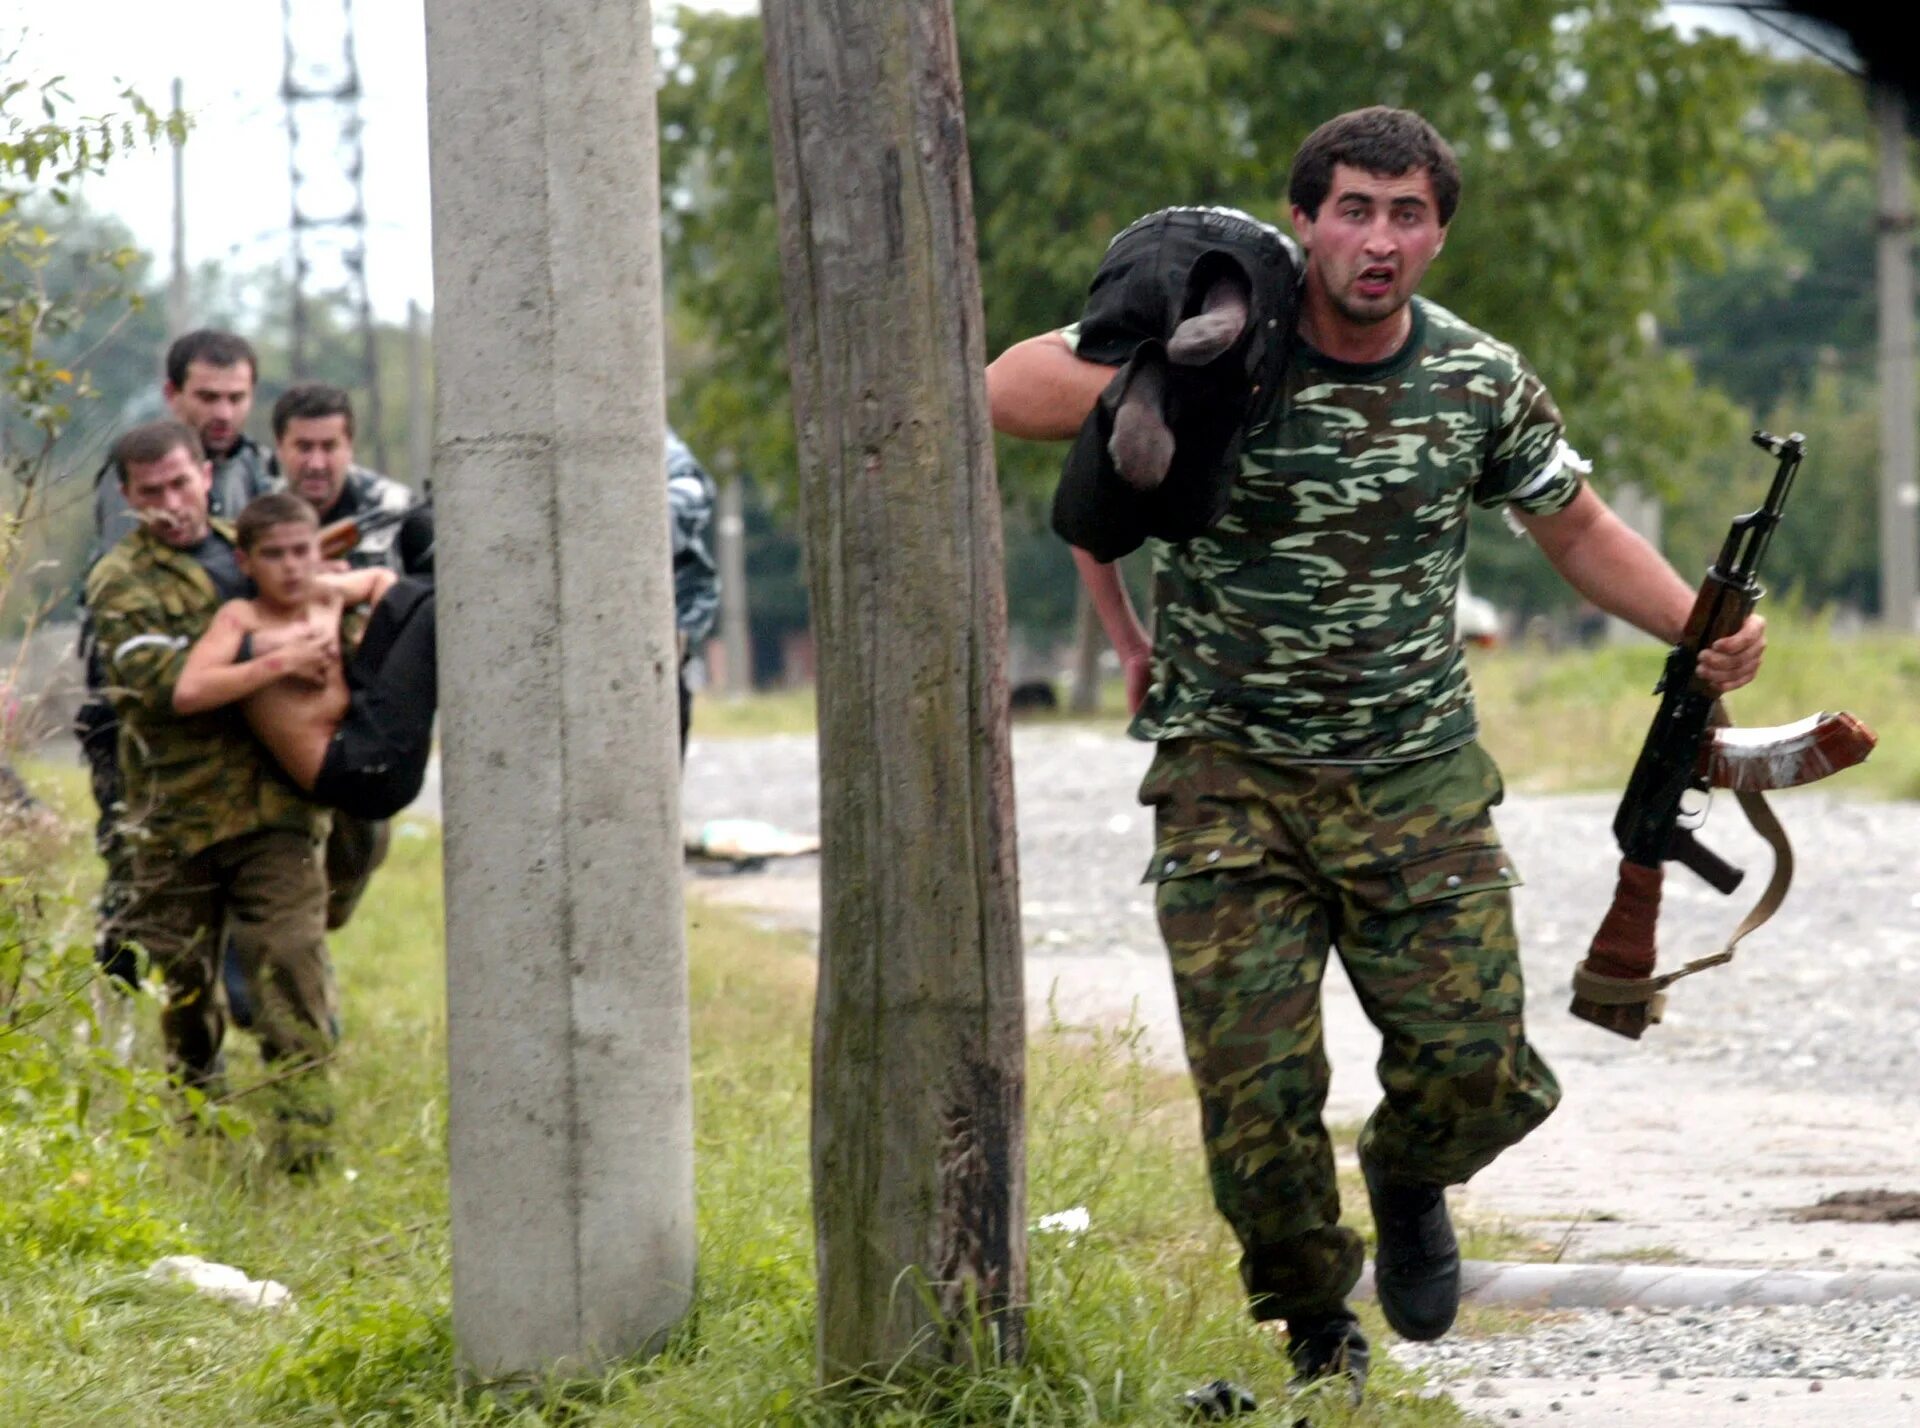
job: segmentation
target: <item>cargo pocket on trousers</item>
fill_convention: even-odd
[[[1263,860],[1266,851],[1261,847],[1224,839],[1219,832],[1210,830],[1197,833],[1184,833],[1167,838],[1158,844],[1141,881],[1148,884],[1162,884],[1203,874],[1254,867]]]
[[[1454,847],[1418,855],[1381,870],[1377,879],[1369,879],[1368,899],[1385,910],[1413,909],[1484,891],[1517,887],[1523,882],[1504,848],[1497,843]]]
[[[1444,1050],[1466,1036],[1470,1042],[1489,1033],[1503,1046],[1516,1034],[1524,995],[1510,899],[1503,894],[1521,883],[1514,865],[1498,842],[1455,846],[1423,853],[1381,868],[1353,885],[1357,919],[1341,955],[1376,1024],[1392,1028],[1390,1040],[1435,1047],[1432,1064],[1457,1056],[1457,1050]]]

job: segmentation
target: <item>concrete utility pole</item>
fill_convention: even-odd
[[[432,424],[427,395],[427,372],[428,358],[424,314],[418,302],[410,299],[408,305],[407,387],[408,405],[408,482],[418,497],[425,497],[430,489]]]
[[[949,0],[769,0],[765,7],[768,86],[812,612],[818,643],[823,915],[814,1050],[813,1184],[818,1266],[820,1371],[826,1380],[911,1359],[968,1358],[967,1314],[976,1305],[1009,1357],[1021,1353],[1026,1292],[1023,997],[1008,720],[1001,526],[984,387],[983,329],[961,91]]]
[[[1920,629],[1920,459],[1916,450],[1917,431],[1913,251],[1915,224],[1909,180],[1905,98],[1897,89],[1876,84],[1872,97],[1879,142],[1879,206],[1878,269],[1881,438],[1880,523],[1882,620],[1901,632]]]
[[[678,795],[676,663],[666,486],[656,117],[650,5],[633,0],[426,0],[434,244],[440,692],[444,730],[453,1328],[464,1370],[484,1377],[579,1372],[655,1346],[689,1306],[694,1279],[691,1103]]]
[[[746,575],[743,481],[739,475],[728,475],[720,487],[716,539],[721,594],[720,625],[725,671],[725,693],[732,698],[752,692],[753,680],[749,594]]]
[[[167,324],[169,338],[177,338],[191,329],[192,321],[189,277],[185,243],[186,211],[183,143],[176,138],[171,144],[173,202],[171,272],[167,300]],[[183,81],[177,77],[172,84],[172,112],[179,114],[183,109]]]

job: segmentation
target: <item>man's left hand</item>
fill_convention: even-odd
[[[1765,619],[1750,614],[1740,629],[1716,642],[1701,653],[1696,664],[1696,673],[1700,680],[1717,694],[1725,694],[1751,683],[1758,671],[1765,649]]]

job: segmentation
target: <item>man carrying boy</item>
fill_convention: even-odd
[[[222,601],[244,590],[230,526],[208,515],[212,472],[193,429],[172,420],[134,427],[115,444],[112,464],[142,522],[92,566],[85,589],[118,729],[118,768],[125,787],[116,829],[130,851],[130,899],[111,930],[116,942],[144,945],[166,978],[162,1027],[169,1071],[184,1085],[218,1094],[226,1016],[217,978],[222,929],[226,929],[257,1010],[253,1029],[267,1062],[323,1061],[337,1038],[334,987],[323,931],[326,889],[318,855],[326,815],[277,774],[239,716],[229,711],[182,714],[173,698],[191,643],[206,631]],[[332,1106],[322,1068],[276,1081],[267,1094],[281,1127],[277,1150],[288,1169],[309,1169],[322,1154]],[[328,640],[308,631],[247,662],[248,677],[263,685],[280,680],[319,681],[337,658]]]
[[[275,487],[266,453],[244,432],[254,397],[258,362],[250,343],[233,333],[201,328],[177,338],[165,353],[162,395],[174,419],[194,432],[212,469],[208,504],[211,515],[231,520],[248,500]],[[98,961],[114,976],[131,986],[138,974],[132,954],[113,937],[131,893],[130,852],[118,837],[122,791],[117,761],[118,729],[90,613],[83,608],[80,648],[88,694],[75,716],[74,730],[91,773],[92,790],[100,813],[95,842],[105,866],[99,904]],[[88,558],[89,568],[141,522],[142,514],[129,496],[124,473],[111,455],[94,478],[94,542]]]

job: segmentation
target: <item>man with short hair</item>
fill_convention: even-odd
[[[368,517],[399,517],[397,523],[376,525],[365,531],[344,559],[354,569],[383,566],[397,573],[432,578],[434,535],[432,510],[401,483],[355,463],[354,413],[348,392],[325,383],[310,382],[291,386],[274,404],[271,420],[274,440],[274,468],[290,492],[304,499],[318,514],[323,525],[349,519],[370,524]],[[390,829],[386,821],[337,813],[327,845],[328,925],[331,930],[345,926],[390,846]]]
[[[278,775],[235,711],[180,715],[173,694],[191,644],[204,633],[221,603],[246,592],[230,524],[209,514],[213,473],[193,430],[174,420],[134,427],[115,444],[112,463],[142,523],[99,559],[87,575],[86,592],[119,728],[118,759],[124,790],[117,830],[130,853],[130,898],[113,931],[122,942],[145,947],[166,979],[162,1024],[169,1072],[182,1084],[211,1094],[219,1090],[226,1016],[217,980],[224,929],[255,1007],[254,1031],[265,1059],[294,1066],[326,1057],[337,1036],[333,980],[324,937],[326,889],[319,856],[326,816]],[[276,1081],[267,1098],[280,1125],[275,1150],[290,1170],[309,1169],[323,1152],[332,1109],[323,1069]],[[319,681],[339,658],[337,636],[311,630],[243,663],[246,679]]]
[[[266,454],[245,432],[257,380],[257,356],[248,341],[233,333],[201,328],[175,339],[164,358],[162,394],[174,418],[194,432],[213,469],[208,505],[211,515],[232,518],[249,501],[274,486]],[[74,730],[89,768],[97,808],[96,847],[106,867],[99,902],[101,935],[96,946],[96,958],[115,976],[130,984],[134,978],[133,959],[106,934],[126,904],[127,857],[114,832],[121,793],[116,758],[118,734],[94,642],[90,616],[83,608],[80,647],[88,694],[75,716]],[[139,514],[128,502],[121,473],[110,456],[94,477],[94,540],[88,559],[89,567],[139,524]]]
[[[684,760],[690,729],[692,691],[688,678],[689,666],[713,631],[718,616],[720,584],[711,542],[717,491],[712,478],[679,435],[669,428],[666,433],[666,468],[671,524],[671,541],[679,658],[678,679],[681,753]]]
[[[355,462],[355,417],[348,392],[318,381],[293,385],[275,402],[271,416],[274,445],[272,467],[287,489],[308,502],[317,513],[323,526],[350,519],[400,516],[398,523],[382,524],[366,533],[344,559],[355,569],[381,564],[400,574],[429,577],[433,574],[433,510],[404,484]]]
[[[209,502],[211,514],[231,520],[252,499],[274,487],[268,454],[243,430],[251,412],[257,380],[257,356],[248,341],[233,333],[201,328],[175,339],[166,352],[162,393],[172,417],[194,430],[214,470]],[[137,524],[137,517],[126,502],[118,475],[110,459],[95,476],[95,558],[110,548]]]
[[[1451,149],[1420,115],[1378,107],[1345,114],[1316,129],[1296,155],[1288,197],[1302,255],[1287,261],[1278,231],[1231,211],[1176,208],[1143,220],[1117,239],[1092,288],[1082,325],[1017,343],[987,373],[994,425],[1010,435],[1059,440],[1081,433],[1079,488],[1061,479],[1069,515],[1089,489],[1144,518],[1132,545],[1221,498],[1195,531],[1154,541],[1155,633],[1141,627],[1109,556],[1074,556],[1125,670],[1134,734],[1157,744],[1140,798],[1156,810],[1156,848],[1150,869],[1197,1090],[1215,1201],[1243,1246],[1242,1273],[1255,1319],[1286,1324],[1289,1356],[1301,1380],[1344,1377],[1357,1400],[1370,1352],[1347,1301],[1365,1260],[1362,1240],[1340,1224],[1333,1149],[1320,1115],[1329,1083],[1320,1022],[1320,979],[1336,950],[1383,1041],[1378,1071],[1385,1092],[1358,1145],[1376,1226],[1376,1286],[1388,1322],[1407,1338],[1435,1339],[1453,1322],[1460,1260],[1443,1195],[1546,1119],[1560,1090],[1526,1037],[1510,889],[1518,880],[1490,818],[1503,784],[1482,748],[1454,616],[1471,505],[1504,508],[1569,583],[1601,607],[1670,642],[1681,635],[1695,592],[1588,487],[1550,395],[1514,350],[1415,293],[1452,220],[1461,180]],[[1752,679],[1765,641],[1757,618],[1701,657],[1700,676],[1721,691]]]

